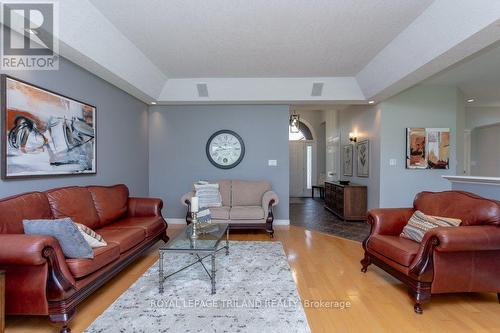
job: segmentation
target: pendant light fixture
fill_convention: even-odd
[[[290,133],[299,133],[300,129],[300,116],[294,112],[294,114],[290,115],[289,122],[290,129]]]

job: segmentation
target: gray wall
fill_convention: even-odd
[[[342,160],[343,154],[343,146],[348,145],[353,143],[349,140],[349,133],[353,132],[358,134],[358,141],[369,139],[369,178],[357,177],[357,167],[355,146],[354,144],[353,163],[353,177],[343,176],[343,161],[341,161],[340,174],[340,178],[359,184],[366,185],[368,194],[368,209],[379,207],[380,153],[380,127],[381,111],[375,106],[362,106],[352,106],[339,112],[340,139],[340,155]]]
[[[457,111],[459,107],[459,92],[457,88],[441,86],[417,86],[383,102],[378,106],[382,109],[380,179],[380,207],[405,207],[411,205],[416,194],[422,191],[441,191],[451,189],[451,183],[447,180],[442,178],[443,175],[456,175],[456,163]],[[406,142],[406,127],[420,127],[451,128],[450,170],[410,170],[405,168]],[[389,166],[389,159],[396,159],[397,166]]]
[[[73,98],[97,106],[97,175],[72,176],[18,180],[0,181],[0,197],[7,196],[28,191],[49,189],[55,187],[73,185],[100,184],[105,185],[119,183],[124,183],[128,185],[132,195],[147,196],[149,179],[148,170],[148,120],[147,105],[78,66],[61,58],[59,71],[8,71],[4,73]]]
[[[281,201],[275,211],[275,218],[288,220],[289,168],[288,129],[288,117],[289,113],[287,105],[211,105],[209,106],[160,106],[150,107],[150,187],[150,195],[162,198],[166,205],[165,216],[172,218],[183,218],[186,212],[180,201],[181,196],[191,189],[193,181],[204,179],[229,179],[270,180]],[[246,150],[245,158],[237,167],[227,170],[218,169],[208,162],[205,152],[205,145],[211,134],[220,129],[234,130],[243,138]],[[279,167],[268,167],[268,159],[276,159]]]

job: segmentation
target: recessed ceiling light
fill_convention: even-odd
[[[369,102],[368,100],[368,104],[373,104],[376,102],[374,100],[370,100]]]
[[[156,105],[158,103],[156,102],[151,102],[152,105]]]
[[[467,103],[471,103],[475,102],[475,99],[473,98],[469,98],[468,100],[467,98]]]

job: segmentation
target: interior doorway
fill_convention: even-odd
[[[290,149],[290,197],[307,197],[311,195],[311,191],[315,174],[314,170],[315,162],[313,157],[314,155],[314,142],[289,141]]]
[[[316,168],[317,161],[316,142],[311,129],[307,124],[301,121],[298,127],[298,130],[290,130],[289,135],[290,176],[290,197],[307,197],[311,196],[312,185],[316,185],[317,172]]]

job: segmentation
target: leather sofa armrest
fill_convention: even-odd
[[[191,191],[186,193],[181,197],[181,201],[182,205],[186,206],[186,207],[190,208],[191,198],[195,196],[195,192]]]
[[[138,198],[130,197],[128,200],[128,212],[129,216],[136,217],[161,216],[162,216],[161,211],[163,207],[163,200],[156,198]]]
[[[76,283],[66,264],[64,255],[58,241],[54,238],[50,236],[36,235],[12,234],[0,234],[0,265],[5,266],[28,266],[41,265],[49,263],[59,276],[58,279],[64,279],[74,287]]]
[[[263,194],[262,203],[262,207],[264,211],[266,211],[271,207],[276,206],[279,202],[279,198],[277,194],[273,191],[268,191]]]
[[[500,250],[500,227],[489,225],[478,225],[474,226],[444,227],[433,228],[426,233],[423,241],[428,241],[434,237],[438,239],[438,245],[436,248],[437,251],[446,252],[479,251]]]
[[[382,208],[380,209],[373,209],[369,211],[368,216],[368,223],[370,223],[372,227],[371,230],[371,234],[392,235],[399,235],[402,231],[404,227],[415,211],[413,208]]]
[[[433,267],[432,258],[434,251],[447,252],[487,251],[496,250],[500,250],[500,227],[488,225],[488,226],[440,227],[434,228],[425,233],[418,252],[410,267],[410,272],[421,280],[432,280],[432,271]]]

